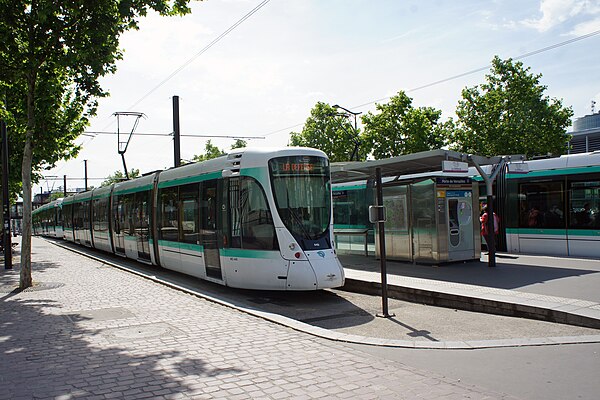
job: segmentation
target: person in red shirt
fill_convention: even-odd
[[[488,218],[489,218],[487,210],[487,205],[485,205],[482,210],[482,213],[480,218],[481,226],[481,233],[483,237],[487,240],[489,240],[488,227]],[[499,232],[499,219],[496,213],[494,211],[493,215],[494,221],[494,243],[496,243],[496,236]]]

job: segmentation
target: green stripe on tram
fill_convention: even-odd
[[[251,168],[244,168],[240,170],[240,175],[242,176],[246,176],[254,178],[258,181],[262,183],[268,182],[269,181],[268,176],[268,171],[266,167],[255,167]]]
[[[149,191],[153,189],[153,185],[152,184],[143,185],[143,186],[128,188],[130,189],[117,190],[115,187],[114,194],[117,195],[122,195],[136,193],[145,191]]]
[[[158,240],[158,242],[159,246],[176,249],[180,249],[193,251],[202,252],[204,251],[204,246],[199,244],[188,243],[171,241],[163,240]]]
[[[506,231],[507,234],[534,235],[572,236],[596,236],[600,237],[600,229],[561,229],[539,228],[507,228]]]
[[[109,190],[107,193],[99,194],[93,194],[93,199],[96,200],[100,199],[109,198],[111,194],[111,193]]]
[[[281,259],[281,255],[279,251],[255,250],[242,249],[232,248],[225,248],[220,250],[221,255],[225,257],[251,258],[254,259]]]
[[[368,185],[364,184],[357,184],[359,185],[340,186],[336,186],[332,189],[334,192],[346,190],[357,190],[366,189]]]
[[[371,229],[371,227],[366,225],[361,225],[343,224],[333,224],[334,230],[337,229]]]
[[[182,178],[176,178],[171,180],[160,182],[158,185],[159,189],[183,185],[200,182],[208,180],[217,179],[222,177],[222,171],[217,171],[219,172],[214,172],[198,175],[191,176]]]
[[[550,170],[531,171],[525,174],[507,174],[507,178],[514,179],[518,179],[536,177],[542,177],[559,175],[572,174],[580,174],[600,172],[600,166],[589,166],[587,167],[565,168],[554,169]]]

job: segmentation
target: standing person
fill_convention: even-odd
[[[534,205],[530,211],[529,210],[528,219],[528,226],[531,227],[541,227],[542,225],[541,221],[542,215],[537,205]]]
[[[487,205],[484,205],[482,211],[480,218],[481,226],[481,232],[486,241],[486,247],[491,235],[488,233],[488,218],[489,218],[487,210]],[[499,219],[496,213],[494,211],[493,215],[494,221],[494,234],[492,239],[495,245],[497,241],[496,238],[499,232]],[[489,251],[489,246],[488,249]]]

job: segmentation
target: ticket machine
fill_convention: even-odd
[[[387,217],[385,224],[386,250],[386,258],[432,264],[479,259],[481,243],[477,210],[478,192],[478,185],[466,177],[428,176],[405,181],[397,180],[392,182],[384,183],[383,194]],[[379,256],[379,240],[376,236],[376,255]]]

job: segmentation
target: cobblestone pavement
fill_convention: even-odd
[[[59,248],[38,238],[33,238],[34,288],[21,292],[12,291],[19,271],[0,271],[0,399],[141,398],[312,399],[319,398],[386,399],[507,399],[511,396],[464,384],[426,371],[418,370],[396,362],[378,359],[339,343],[311,336],[160,285]]]

